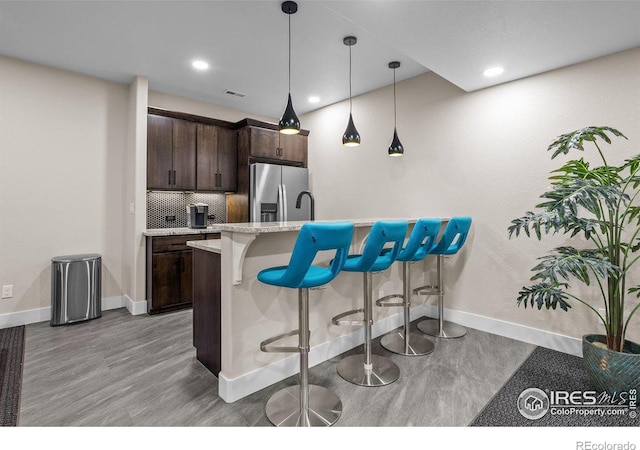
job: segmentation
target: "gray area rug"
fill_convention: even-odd
[[[630,402],[621,397],[607,398],[593,386],[585,369],[581,358],[541,347],[537,347],[530,356],[470,424],[476,427],[505,426],[522,427],[579,427],[640,426],[639,410],[629,408]],[[540,414],[546,409],[546,413],[540,418],[527,418],[519,412],[518,401],[522,392],[531,388],[536,388],[543,392],[549,400],[547,405],[538,410]],[[565,393],[578,392],[574,397],[579,401],[573,402],[564,399]],[[597,406],[585,405],[595,396]],[[596,392],[584,397],[582,393],[586,391]],[[528,398],[524,395],[520,405]],[[535,398],[530,399],[535,402]]]
[[[18,417],[22,379],[24,348],[24,326],[3,329],[0,329],[0,426],[16,426]]]

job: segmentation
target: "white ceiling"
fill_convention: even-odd
[[[324,1],[300,0],[298,13],[292,16],[292,95],[296,111],[300,114],[348,98],[348,49],[342,42],[344,36],[355,35],[359,41],[353,48],[353,96],[391,84],[394,76],[387,63],[396,59],[403,65],[395,72],[399,81],[431,70],[467,92],[640,46],[640,1]],[[128,84],[137,75],[148,77],[151,89],[277,118],[285,107],[287,88],[287,16],[280,10],[280,1],[0,1],[0,54]],[[207,72],[195,72],[189,65],[194,58],[206,59],[212,67]],[[504,74],[493,79],[482,76],[483,70],[495,65],[505,66]],[[321,103],[311,104],[306,100],[311,94],[321,97]],[[222,93],[228,89],[247,95],[241,98]]]

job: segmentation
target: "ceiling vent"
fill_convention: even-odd
[[[227,90],[229,89],[222,91],[226,94],[233,96],[239,97],[241,98],[246,96],[246,94],[241,93],[231,90]]]

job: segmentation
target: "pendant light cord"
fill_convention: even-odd
[[[288,87],[289,93],[288,91],[289,95],[291,91],[291,42],[291,14],[288,15],[289,23],[289,33],[288,37],[289,41],[289,56],[288,67],[289,65],[288,72],[288,79],[289,79],[288,83],[289,83]]]
[[[395,68],[393,69],[394,77],[393,91],[394,93],[394,129],[398,128],[397,127],[397,123],[396,106],[396,70]]]
[[[350,108],[349,110],[351,115],[352,111],[352,69],[351,48],[351,44],[349,47],[349,91]]]

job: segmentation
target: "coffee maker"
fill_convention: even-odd
[[[187,225],[189,228],[198,229],[207,228],[208,205],[203,203],[194,203],[186,205],[187,215]]]

